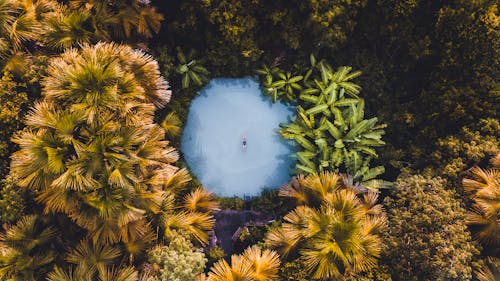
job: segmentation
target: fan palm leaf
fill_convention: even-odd
[[[499,222],[500,214],[500,170],[493,168],[484,170],[478,167],[471,168],[471,178],[464,178],[463,183],[464,189],[471,193],[471,197],[474,202],[473,207],[470,212],[466,215],[466,223],[472,228],[474,237],[478,240],[490,251],[494,253],[498,253],[500,246],[500,226]]]
[[[251,264],[247,263],[241,256],[235,255],[231,255],[231,266],[225,260],[221,260],[217,262],[212,266],[211,270],[208,275],[208,281],[252,281]]]
[[[14,225],[7,227],[5,233],[0,234],[0,278],[7,280],[27,280],[25,281],[35,280],[36,272],[51,263],[56,256],[56,252],[49,246],[55,238],[58,232],[52,227],[46,227],[40,222],[38,216],[32,215],[23,217]]]
[[[167,137],[171,138],[175,138],[179,136],[181,132],[181,128],[182,124],[181,121],[175,112],[170,112],[163,120],[161,124],[166,133]]]
[[[487,257],[489,258],[485,259],[485,263],[476,273],[476,277],[478,281],[495,281],[500,279],[500,260],[499,258],[491,257]]]
[[[192,211],[207,212],[211,212],[219,210],[219,205],[214,194],[208,191],[202,187],[198,187],[197,189],[188,194],[184,198],[184,206],[186,210]]]
[[[254,246],[248,248],[243,252],[242,257],[244,261],[250,265],[251,273],[253,280],[258,281],[275,280],[279,277],[277,275],[280,262],[278,254],[274,251],[270,250],[266,250],[262,251],[258,246],[254,245]]]
[[[386,217],[381,206],[377,204],[377,196],[374,192],[362,193],[355,189],[348,187],[341,188],[341,177],[332,173],[327,172],[319,174],[311,174],[282,189],[281,196],[295,196],[299,190],[302,198],[312,198],[312,200],[302,200],[300,205],[286,215],[283,224],[279,227],[270,229],[266,237],[266,245],[276,249],[283,255],[288,255],[292,251],[298,253],[306,268],[313,278],[321,280],[335,280],[357,275],[361,272],[365,272],[376,266],[381,250],[382,241],[380,235],[386,225]]]
[[[48,23],[49,28],[45,35],[45,41],[48,46],[58,50],[62,50],[73,47],[76,47],[83,44],[92,42],[94,34],[89,30],[85,29],[85,26],[91,15],[86,11],[69,11],[65,10],[58,14],[58,16],[49,20]]]

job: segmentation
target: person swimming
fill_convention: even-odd
[[[247,147],[247,140],[245,135],[242,140],[242,146],[245,151]]]

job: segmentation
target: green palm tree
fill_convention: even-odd
[[[177,54],[178,64],[175,69],[175,72],[181,76],[181,85],[183,89],[189,88],[193,84],[196,86],[201,86],[208,81],[207,77],[210,73],[202,64],[200,60],[194,59],[195,54],[194,49],[186,56],[182,50],[178,47]]]
[[[167,83],[161,78],[157,63],[149,56],[125,46],[101,43],[94,46],[84,46],[78,51],[73,49],[52,60],[48,68],[49,75],[43,82],[43,100],[36,104],[26,119],[27,129],[14,140],[22,148],[13,155],[12,171],[20,174],[18,185],[32,189],[37,195],[37,201],[43,204],[46,213],[64,213],[79,226],[87,231],[88,238],[94,242],[107,244],[122,243],[133,256],[154,237],[148,221],[148,214],[158,212],[164,199],[165,192],[163,186],[168,172],[178,170],[171,164],[178,159],[178,154],[164,139],[164,130],[153,122],[155,109],[165,105],[171,96]]]
[[[52,245],[57,235],[57,231],[52,227],[44,225],[36,215],[22,217],[15,225],[8,226],[5,232],[0,235],[0,279],[4,280],[21,281],[31,281],[38,280],[38,276],[43,270],[47,266],[55,259],[57,254]]]
[[[382,182],[374,179],[385,171],[382,166],[370,168],[369,164],[372,158],[379,156],[373,148],[386,144],[381,140],[385,125],[377,124],[377,118],[364,119],[364,103],[361,99],[356,106],[352,105],[341,111],[335,107],[330,107],[326,104],[317,105],[305,111],[300,105],[297,109],[298,118],[292,123],[281,125],[280,133],[284,138],[293,139],[303,148],[296,154],[298,161],[296,168],[299,172],[312,173],[325,170],[345,172],[353,176],[356,181],[362,182],[366,187],[377,189]],[[325,116],[324,111],[328,112]]]
[[[296,199],[299,205],[284,217],[284,223],[279,227],[272,229],[266,237],[266,245],[275,248],[284,256],[294,253],[300,256],[312,278],[323,280],[335,280],[357,275],[375,267],[381,251],[382,240],[379,234],[386,222],[385,214],[380,206],[376,204],[377,196],[374,192],[369,192],[361,196],[358,191],[340,186],[341,178],[334,174],[326,172],[321,174],[311,174],[306,177],[300,177],[294,182],[280,191],[280,195]]]
[[[297,93],[303,89],[303,88],[299,82],[303,81],[304,76],[300,75],[294,75],[290,72],[285,72],[277,67],[267,67],[265,64],[261,69],[257,69],[256,73],[263,76],[262,82],[263,88],[265,93],[269,95],[273,98],[273,102],[275,102],[280,98],[285,101],[292,102],[296,102],[296,97]]]
[[[280,133],[285,138],[296,140],[301,149],[296,155],[298,161],[296,168],[299,173],[312,173],[324,171],[339,171],[349,174],[356,183],[360,183],[365,187],[375,190],[386,185],[386,182],[376,179],[385,169],[381,166],[370,168],[370,161],[378,156],[374,148],[386,144],[380,139],[384,133],[385,124],[377,124],[378,118],[364,119],[364,100],[359,98],[359,86],[350,81],[360,75],[359,71],[351,73],[351,67],[340,67],[335,73],[325,61],[317,63],[312,59],[312,68],[307,72],[303,83],[306,87],[299,96],[300,104],[297,108],[297,117],[294,122],[281,125]]]
[[[500,254],[500,169],[500,165],[495,161],[498,157],[492,159],[493,168],[484,170],[478,166],[471,169],[472,178],[467,178],[463,179],[463,185],[466,191],[471,192],[471,197],[474,201],[472,210],[466,215],[466,222],[471,229],[475,238],[483,245],[486,252],[493,256]]]

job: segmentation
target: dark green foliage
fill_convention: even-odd
[[[235,252],[242,252],[246,248],[263,242],[267,230],[267,226],[252,226],[252,221],[248,222],[249,226],[245,226],[241,232],[239,237],[237,243],[235,243]]]
[[[311,279],[302,260],[298,259],[288,262],[282,264],[279,271],[280,280],[283,281],[310,281]]]
[[[278,196],[279,191],[276,189],[263,189],[260,195],[255,197],[251,199],[250,205],[251,209],[267,214],[274,214],[278,217],[281,217],[287,213],[291,210],[291,206],[285,206],[283,199]]]
[[[155,8],[149,5],[144,1],[134,0],[128,1],[106,0],[70,0],[67,4],[60,7],[58,15],[48,21],[48,25],[46,37],[47,44],[57,50],[64,50],[65,48],[76,47],[83,43],[96,43],[100,41],[122,40],[131,43],[137,42],[138,38],[151,38],[153,34],[158,33],[163,19],[162,15],[156,12]]]
[[[462,177],[465,170],[475,165],[481,164],[486,160],[500,152],[499,142],[500,138],[500,124],[498,119],[488,118],[490,119],[480,119],[475,126],[476,130],[473,130],[467,127],[463,127],[457,134],[441,139],[437,140],[437,148],[430,156],[430,161],[436,164],[428,168],[430,173],[446,176],[454,185],[456,189],[461,191],[460,178]]]
[[[427,178],[417,175],[413,176],[401,175],[395,183],[390,196],[384,200],[388,216],[388,230],[385,238],[387,246],[385,256],[381,259],[390,268],[392,276],[395,280],[419,281],[432,280],[444,281],[455,280],[472,280],[472,270],[471,265],[472,257],[479,253],[471,241],[471,236],[466,227],[464,218],[466,213],[455,198],[455,192],[446,189],[446,180],[439,178]]]
[[[497,0],[474,1],[375,0],[365,1],[241,1],[223,0],[198,2],[193,0],[187,0],[161,5],[167,19],[163,37],[168,44],[186,49],[195,48],[208,62],[207,66],[215,76],[250,75],[252,67],[263,62],[273,66],[280,66],[290,71],[292,76],[304,75],[293,71],[307,67],[309,53],[317,53],[335,65],[351,65],[365,74],[358,80],[363,89],[367,113],[388,124],[385,141],[389,144],[380,150],[381,157],[377,164],[385,163],[389,177],[395,178],[401,168],[410,166],[418,170],[428,167],[432,169],[443,164],[428,156],[439,150],[438,140],[453,136],[464,126],[473,132],[480,130],[478,119],[498,118],[499,88],[497,78],[500,74],[500,43]],[[465,164],[472,159],[462,159]]]
[[[379,266],[367,272],[363,273],[358,276],[350,278],[349,278],[345,281],[391,281],[393,280],[390,273],[390,269],[389,267],[385,265],[379,264]]]
[[[15,145],[10,140],[14,132],[22,128],[23,124],[22,119],[27,111],[28,106],[30,102],[28,98],[28,94],[24,91],[25,86],[12,80],[12,75],[6,71],[3,75],[0,81],[0,105],[1,103],[0,119],[0,180],[8,173],[9,159],[10,154],[15,150]]]
[[[387,130],[386,141],[390,144],[384,154],[393,156],[392,163],[394,167],[409,166],[419,169],[426,167],[431,169],[444,164],[437,159],[429,159],[427,156],[438,150],[437,141],[456,134],[461,128],[466,127],[473,132],[481,130],[478,124],[479,119],[498,118],[497,107],[499,101],[498,80],[500,73],[500,39],[498,25],[498,1],[464,1],[380,0],[370,1],[360,17],[356,30],[343,50],[331,55],[343,63],[348,63],[363,71],[367,76],[361,79],[360,83],[364,85],[369,112],[374,112],[381,120],[391,125]],[[473,159],[462,159],[465,164]]]
[[[187,1],[171,1],[167,3],[157,1],[158,5],[166,16],[166,27],[162,33],[168,43],[175,46],[182,45],[188,45],[202,52],[213,66],[217,68],[216,75],[239,75],[251,71],[253,62],[263,57],[272,58],[282,55],[286,52],[294,53],[299,52],[310,53],[318,48],[335,49],[345,42],[356,25],[356,18],[360,10],[366,5],[367,0],[324,0],[320,1],[286,0],[269,1],[257,0],[224,0],[202,1],[191,0]]]
[[[217,199],[220,205],[220,208],[224,210],[224,209],[239,210],[243,210],[245,203],[246,202],[242,199],[238,197],[222,197]]]
[[[206,252],[207,263],[206,261],[206,268],[210,268],[214,263],[221,259],[225,257],[225,253],[224,253],[223,249],[218,246],[215,247],[210,249]]]
[[[12,176],[7,176],[6,178],[0,181],[0,224],[14,222],[18,220],[24,213],[26,207],[24,198],[26,190],[19,188],[15,183],[15,178]]]

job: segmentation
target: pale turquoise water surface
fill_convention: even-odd
[[[279,124],[289,122],[294,116],[294,108],[280,103],[273,104],[270,98],[263,95],[257,81],[251,78],[227,79],[213,79],[191,103],[187,122],[181,138],[181,150],[192,173],[198,178],[205,188],[221,196],[232,196],[257,195],[263,187],[279,187],[288,181],[290,168],[294,163],[293,159],[288,156],[295,151],[292,143],[283,139],[278,132]],[[244,148],[242,142],[246,137],[248,147]]]

